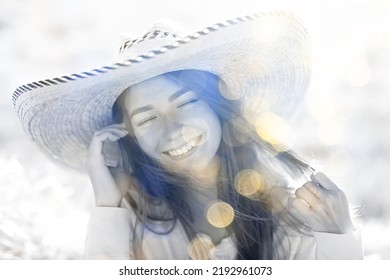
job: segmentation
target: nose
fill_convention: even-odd
[[[183,125],[179,123],[176,119],[170,117],[166,117],[164,120],[163,127],[164,125],[164,133],[167,138],[166,139],[170,141],[172,141],[182,137],[182,131]]]

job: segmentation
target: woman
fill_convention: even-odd
[[[267,259],[362,258],[359,231],[353,226],[344,193],[322,173],[312,174],[309,180],[293,194],[290,185],[315,171],[268,134],[265,123],[289,116],[306,89],[309,74],[306,33],[299,22],[291,15],[278,13],[247,16],[215,25],[187,37],[181,37],[167,26],[155,26],[141,38],[124,40],[119,53],[124,62],[97,70],[93,73],[78,74],[31,84],[18,89],[15,94],[15,105],[23,122],[41,146],[67,164],[75,166],[85,160],[95,193],[96,207],[91,214],[86,245],[86,258],[177,259]],[[45,85],[53,82],[56,95]],[[32,108],[27,106],[33,97],[37,100]],[[62,137],[52,137],[53,132]]]

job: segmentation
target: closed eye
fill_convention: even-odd
[[[181,103],[176,107],[179,108],[180,108],[184,106],[198,102],[200,100],[197,98],[192,98],[190,99],[185,101]]]
[[[155,119],[157,119],[157,117],[155,116],[152,116],[148,117],[139,121],[137,124],[137,126],[141,126]]]

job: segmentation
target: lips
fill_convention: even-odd
[[[193,153],[196,149],[202,138],[202,135],[201,135],[197,137],[188,142],[187,142],[183,145],[179,147],[165,151],[164,150],[163,154],[171,158],[176,159],[181,159]]]

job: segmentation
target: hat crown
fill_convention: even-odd
[[[135,38],[129,35],[121,37],[120,42],[119,51],[118,55],[120,59],[125,60],[129,59],[134,58],[144,53],[149,52],[170,44],[184,37],[185,28],[176,22],[167,19],[163,19],[153,24],[142,37]]]

